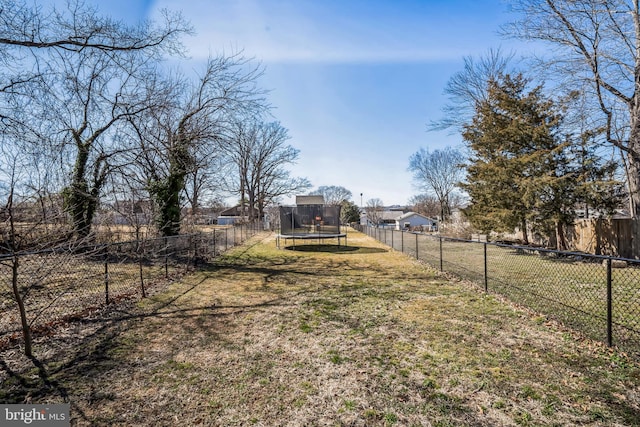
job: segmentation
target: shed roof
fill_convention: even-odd
[[[321,195],[309,195],[305,196],[296,196],[296,205],[300,206],[301,205],[324,205],[324,197]]]
[[[408,212],[398,217],[397,220],[400,221],[408,218],[413,216],[417,216],[433,222],[435,222],[437,221],[433,219],[421,214],[414,212]]]

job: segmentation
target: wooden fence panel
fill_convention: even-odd
[[[629,219],[580,219],[575,221],[574,225],[569,228],[567,235],[570,250],[580,251],[598,255],[602,255],[617,256],[627,258],[640,258],[640,252],[638,246],[639,238],[638,233],[639,225],[637,220]]]

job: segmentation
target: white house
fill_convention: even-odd
[[[399,216],[396,220],[395,230],[412,230],[417,227],[421,227],[425,231],[437,231],[437,220],[429,218],[423,215],[413,212],[409,212]]]
[[[361,224],[375,227],[384,228],[392,228],[396,227],[397,219],[404,214],[402,210],[391,210],[387,209],[376,213],[377,222],[372,221],[368,216],[365,209],[361,213]]]

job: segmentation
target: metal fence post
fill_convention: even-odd
[[[613,346],[613,342],[612,319],[612,261],[610,257],[607,260],[607,343],[609,347]]]
[[[164,240],[164,262],[165,274],[165,278],[168,278],[168,250],[169,252],[168,243],[168,239],[165,235]]]
[[[143,298],[146,298],[146,292],[144,283],[143,264],[143,259],[145,250],[144,239],[139,246],[139,275],[140,279],[141,293]]]
[[[391,247],[394,248],[394,234],[395,230],[393,228],[391,231]]]
[[[415,247],[416,255],[416,259],[419,259],[418,246],[418,234],[415,234]]]
[[[440,271],[443,271],[443,240],[442,236],[439,236],[439,243],[440,261]]]
[[[105,293],[105,302],[108,306],[109,302],[109,280],[108,259],[108,246],[105,246],[105,250],[104,271]]]
[[[401,252],[405,253],[404,252],[404,233],[405,232],[401,231]]]
[[[487,255],[487,244],[485,241],[483,251],[484,249],[484,284],[485,292],[488,292],[488,274]]]
[[[199,254],[198,251],[199,239],[200,235],[199,234],[195,234],[192,238],[193,246],[193,254],[194,258],[193,260],[194,266],[198,266],[198,258]]]

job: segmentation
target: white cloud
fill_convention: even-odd
[[[266,63],[348,63],[427,62],[458,59],[469,53],[469,47],[464,43],[451,39],[448,48],[442,48],[445,36],[421,22],[406,21],[407,17],[398,18],[379,16],[380,22],[371,22],[372,15],[360,19],[353,10],[343,13],[333,3],[296,1],[292,2],[279,2],[251,0],[224,0],[213,2],[202,0],[186,2],[175,0],[157,0],[154,9],[164,8],[183,11],[185,17],[191,21],[198,33],[196,37],[184,40],[191,54],[196,60],[224,50],[243,50],[249,56],[253,56]]]

